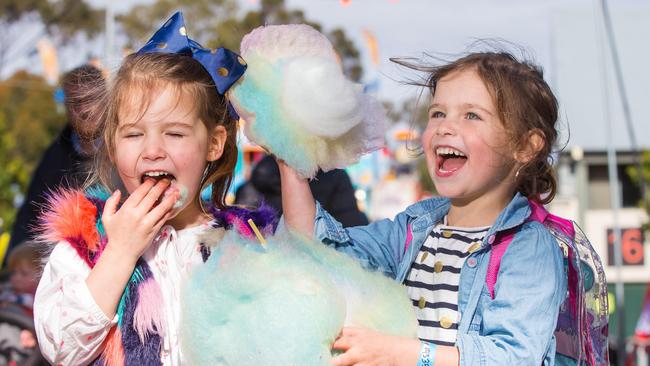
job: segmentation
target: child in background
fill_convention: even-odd
[[[227,211],[224,201],[237,159],[236,135],[238,118],[230,112],[224,93],[245,71],[245,61],[232,52],[222,48],[213,51],[202,47],[187,37],[182,15],[177,12],[140,51],[126,58],[109,88],[102,120],[104,132],[102,146],[97,156],[95,180],[104,190],[91,189],[84,192],[63,192],[52,200],[51,209],[44,217],[44,238],[57,243],[52,252],[37,291],[34,311],[37,335],[43,355],[53,364],[77,365],[81,364],[118,365],[129,364],[154,365],[180,365],[184,360],[179,348],[180,284],[191,268],[207,260],[211,249],[225,234],[223,221],[206,213],[200,200],[200,191],[211,184],[213,215]]]
[[[68,122],[56,138],[45,151],[34,171],[24,200],[16,215],[16,219],[12,227],[8,253],[23,241],[36,239],[38,233],[36,229],[42,208],[47,202],[48,193],[59,188],[78,188],[82,187],[87,176],[95,149],[95,141],[99,133],[97,120],[88,117],[96,114],[96,110],[100,108],[98,95],[105,93],[106,82],[101,70],[91,65],[82,65],[66,73],[61,80],[61,88],[64,94],[64,104]]]
[[[18,306],[26,314],[31,317],[35,293],[40,278],[42,265],[41,260],[41,254],[35,242],[24,242],[18,246],[9,254],[8,261],[8,269],[10,273],[10,281],[0,295],[0,302],[5,306]]]
[[[419,319],[418,340],[387,336],[367,329],[347,327],[332,347],[342,352],[335,360],[334,365],[555,365],[556,344],[554,335],[559,309],[568,288],[561,250],[552,234],[540,223],[528,219],[531,214],[530,200],[543,204],[552,201],[557,184],[548,158],[556,141],[557,101],[539,69],[506,53],[472,53],[443,67],[431,67],[427,85],[432,94],[428,125],[421,139],[429,173],[441,197],[421,201],[407,208],[393,219],[375,222],[367,226],[344,229],[312,199],[308,183],[280,161],[285,221],[289,228],[316,237],[325,243],[354,256],[367,267],[377,269],[405,284]],[[515,234],[500,263],[499,277],[492,295],[485,284],[490,254],[499,238],[508,233]]]
[[[3,286],[0,296],[0,310],[14,312],[30,319],[30,323],[33,315],[34,298],[42,270],[42,251],[36,242],[26,241],[21,243],[11,251],[7,259],[7,265],[10,273],[9,282]],[[36,348],[36,338],[32,331],[27,329],[15,329],[5,323],[0,325],[0,340],[4,354],[9,351],[9,357],[23,357],[26,350]],[[15,344],[15,348],[11,349],[11,344]]]

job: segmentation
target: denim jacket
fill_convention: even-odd
[[[560,306],[566,294],[567,283],[561,250],[552,234],[538,222],[526,221],[531,212],[527,199],[517,193],[488,231],[480,248],[468,256],[461,270],[458,298],[458,308],[461,315],[456,344],[460,354],[460,365],[554,365],[556,347],[554,333]],[[427,236],[435,225],[448,213],[450,201],[444,198],[431,198],[411,205],[392,220],[386,219],[363,226],[345,229],[317,204],[314,233],[316,237],[324,243],[355,257],[367,268],[378,270],[400,282],[404,281]],[[491,247],[495,243],[498,232],[519,227],[501,262],[493,300],[486,286],[486,276]],[[405,250],[406,241],[410,241],[409,248]]]

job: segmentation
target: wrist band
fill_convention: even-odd
[[[434,366],[435,362],[435,357],[436,345],[427,343],[422,341],[421,346],[420,355],[417,366]]]

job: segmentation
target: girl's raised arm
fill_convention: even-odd
[[[310,237],[314,234],[314,223],[316,212],[316,205],[307,179],[303,178],[283,161],[278,159],[278,163],[281,179],[281,188],[283,212],[286,225],[290,230],[301,233]]]

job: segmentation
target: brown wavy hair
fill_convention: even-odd
[[[64,75],[62,79],[61,86],[64,93],[64,103],[68,120],[77,134],[83,139],[91,141],[98,137],[99,131],[95,118],[102,106],[98,99],[105,93],[106,81],[101,70],[91,65],[87,64],[75,68]]]
[[[238,155],[236,142],[237,128],[237,121],[229,116],[226,98],[218,93],[213,80],[200,63],[187,55],[160,53],[146,53],[127,56],[109,87],[104,99],[104,109],[99,117],[103,130],[103,143],[95,159],[95,176],[93,181],[102,185],[111,191],[122,188],[113,161],[113,154],[115,147],[115,134],[119,122],[118,118],[121,108],[126,105],[139,107],[139,116],[143,116],[151,102],[147,96],[148,91],[163,85],[171,85],[179,95],[188,93],[194,102],[198,117],[206,126],[209,136],[216,126],[223,126],[227,134],[222,156],[217,160],[206,164],[206,169],[201,181],[201,191],[208,186],[212,186],[211,204],[220,209],[226,208],[225,198],[231,183]],[[203,207],[199,194],[198,202]]]
[[[557,141],[558,102],[548,84],[544,81],[542,68],[526,61],[520,61],[509,52],[475,52],[442,66],[423,66],[399,59],[393,59],[394,62],[418,71],[425,71],[429,75],[424,83],[414,83],[428,88],[432,97],[435,93],[438,81],[452,73],[474,69],[485,84],[493,99],[499,117],[504,125],[510,147],[515,151],[522,151],[528,143],[531,133],[539,134],[544,143],[542,148],[526,163],[520,168],[516,180],[516,189],[527,197],[544,204],[551,202],[557,192],[557,182],[552,166],[551,153]]]

